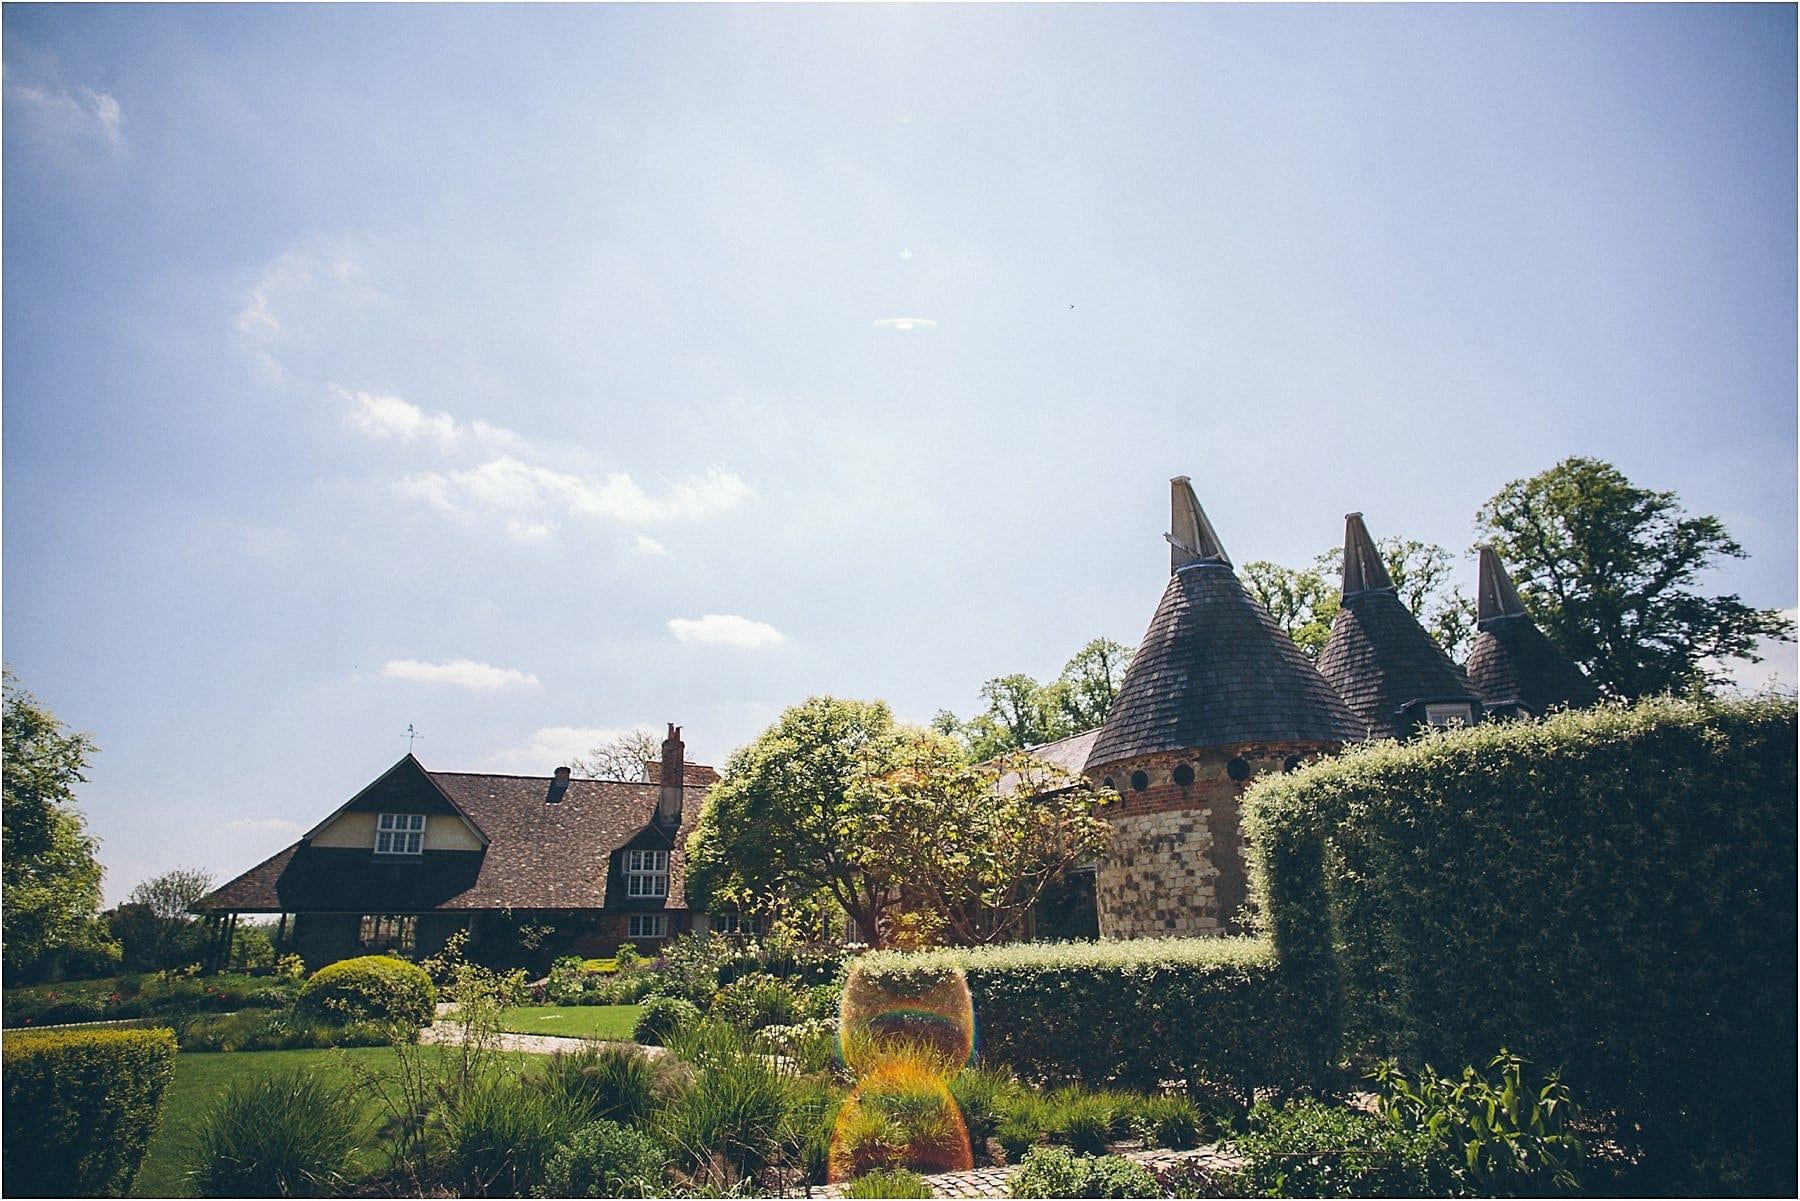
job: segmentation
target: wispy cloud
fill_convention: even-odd
[[[633,549],[640,555],[659,557],[669,557],[670,553],[660,542],[641,533],[636,536]]]
[[[498,446],[513,446],[521,440],[513,431],[480,420],[464,423],[443,412],[429,412],[399,396],[348,390],[333,386],[332,395],[349,406],[345,419],[347,425],[357,432],[373,438],[434,441],[447,449],[470,441]]]
[[[676,638],[681,641],[749,648],[754,648],[777,644],[784,641],[784,636],[771,625],[734,615],[707,614],[698,619],[677,618],[669,621],[668,626]]]
[[[9,81],[4,89],[8,98],[36,114],[42,123],[64,136],[77,138],[97,135],[114,148],[122,144],[123,111],[119,101],[109,93],[83,86],[71,91],[21,83],[13,83]]]
[[[932,319],[916,317],[895,317],[878,319],[871,323],[874,328],[892,329],[899,331],[909,331],[922,328],[934,328],[939,323]]]
[[[305,828],[301,823],[287,819],[277,818],[256,819],[241,818],[229,820],[225,828],[236,831],[290,833],[297,833]]]
[[[627,473],[590,476],[560,472],[505,455],[468,469],[408,475],[398,486],[403,494],[448,511],[472,515],[483,513],[501,514],[531,533],[555,517],[602,519],[631,524],[695,518],[737,507],[753,494],[737,474],[715,470],[702,479],[675,484],[659,496],[652,496]]]
[[[384,665],[380,674],[385,678],[474,689],[492,689],[516,685],[535,686],[538,682],[535,676],[515,669],[501,668],[466,659],[459,659],[438,663],[430,663],[414,660],[391,660]]]
[[[616,728],[596,728],[557,726],[539,729],[528,736],[523,743],[496,751],[484,760],[483,766],[492,771],[549,776],[557,766],[569,766],[577,759],[584,758],[597,746],[613,741],[633,731]]]

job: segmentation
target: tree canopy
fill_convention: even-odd
[[[1065,666],[1057,679],[1046,684],[1020,672],[986,681],[979,692],[988,707],[965,723],[948,710],[937,713],[932,728],[963,741],[971,760],[985,761],[1012,751],[1049,743],[1100,726],[1109,714],[1134,651],[1120,643],[1103,637],[1090,641]]]
[[[691,901],[712,908],[736,907],[780,918],[824,904],[849,915],[871,941],[983,941],[1017,931],[1033,901],[1071,866],[1104,848],[1107,827],[1091,814],[1101,794],[1044,764],[970,766],[961,745],[941,732],[900,726],[883,703],[817,697],[790,709],[760,737],[732,755],[688,844],[687,885]]]
[[[1378,539],[1376,544],[1401,600],[1451,657],[1462,658],[1474,634],[1475,605],[1451,577],[1456,567],[1451,552],[1435,544],[1392,536]],[[1342,582],[1342,546],[1318,554],[1311,566],[1297,570],[1266,561],[1250,562],[1239,574],[1244,585],[1308,656],[1316,658],[1324,647],[1340,607]]]
[[[640,727],[621,732],[597,744],[584,756],[577,757],[570,762],[571,774],[577,778],[628,781],[644,781],[646,764],[661,757],[661,741],[649,730]]]
[[[1698,575],[1721,558],[1747,557],[1717,517],[1686,515],[1675,493],[1639,489],[1611,464],[1592,458],[1572,457],[1535,476],[1510,482],[1477,513],[1477,528],[1503,559],[1526,607],[1547,636],[1608,695],[1629,698],[1723,681],[1723,673],[1705,666],[1706,659],[1747,658],[1755,662],[1756,640],[1763,635],[1791,639],[1794,631],[1778,612],[1749,607],[1736,595],[1705,597],[1695,586]]]
[[[4,672],[3,731],[3,820],[0,824],[0,878],[3,882],[3,960],[6,972],[27,978],[47,970],[72,951],[114,958],[118,955],[97,918],[102,901],[102,868],[96,856],[97,846],[74,803],[74,786],[85,779],[82,772],[95,747],[87,735],[69,732],[53,713],[19,685],[10,669]]]

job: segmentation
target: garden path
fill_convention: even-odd
[[[597,1041],[574,1037],[525,1034],[502,1032],[496,1036],[496,1045],[499,1049],[544,1054],[579,1051],[583,1046],[595,1045]],[[438,1020],[420,1030],[418,1041],[423,1044],[438,1044],[453,1045],[461,1041],[462,1031],[458,1024],[444,1017],[452,1008],[443,1003],[438,1003]],[[667,1053],[665,1048],[631,1043],[600,1043],[596,1045],[636,1046],[653,1059]]]
[[[1007,1179],[1016,1169],[1008,1165],[925,1176],[925,1180],[937,1198],[1003,1198],[1008,1196]],[[1230,1172],[1242,1168],[1242,1161],[1216,1144],[1182,1151],[1162,1149],[1123,1152],[1124,1156],[1153,1170],[1191,1162],[1213,1172]],[[840,1198],[847,1186],[839,1185],[810,1190],[808,1196],[827,1199]]]

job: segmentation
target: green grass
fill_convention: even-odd
[[[194,1135],[208,1112],[234,1079],[298,1068],[332,1086],[355,1083],[351,1063],[390,1075],[396,1062],[392,1047],[362,1048],[220,1053],[181,1052],[177,1055],[175,1075],[165,1095],[161,1125],[151,1143],[145,1164],[130,1194],[135,1197],[174,1197],[191,1195],[186,1178],[194,1148]],[[363,1167],[372,1170],[384,1165],[380,1150],[372,1146],[365,1150]],[[519,1053],[503,1053],[503,1059],[514,1068],[540,1058]],[[373,1119],[377,1112],[371,1101],[366,1113]]]
[[[508,1032],[608,1040],[630,1040],[642,1005],[613,1005],[609,1006],[528,1006],[507,1010],[502,1017],[502,1028]]]

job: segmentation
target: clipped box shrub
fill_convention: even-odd
[[[390,956],[374,955],[344,960],[323,966],[308,979],[295,1002],[298,1016],[326,1022],[341,1023],[352,1021],[389,1020],[407,1022],[417,1026],[430,1023],[435,1012],[436,992],[429,975],[419,966]]]
[[[1113,1083],[1150,1091],[1166,1080],[1184,1080],[1196,1095],[1221,1095],[1246,1106],[1258,1087],[1285,1091],[1308,1084],[1319,1074],[1314,1060],[1317,998],[1291,987],[1266,940],[1212,938],[1057,944],[1029,944],[911,953],[884,951],[862,957],[857,968],[868,989],[904,998],[920,978],[935,978],[953,967],[963,971],[975,1012],[980,1059],[986,1064],[1006,1066],[1028,1078],[1077,1081],[1095,1087]]]
[[[1374,746],[1258,783],[1247,799],[1245,820],[1263,912],[1284,966],[1334,1014],[1342,1053],[1365,1066],[1379,1056],[1448,1069],[1484,1063],[1500,1045],[1561,1076],[1588,1113],[1616,1113],[1620,1134],[1638,1143],[1644,1176],[1676,1190],[1794,1192],[1793,1069],[1796,1058],[1796,715],[1792,700],[1699,703],[1657,699]]]
[[[169,1030],[100,1030],[11,1031],[3,1045],[4,1110],[3,1173],[8,1196],[118,1197],[126,1194],[136,1179],[159,1121],[163,1094],[173,1075],[177,1044]]]

